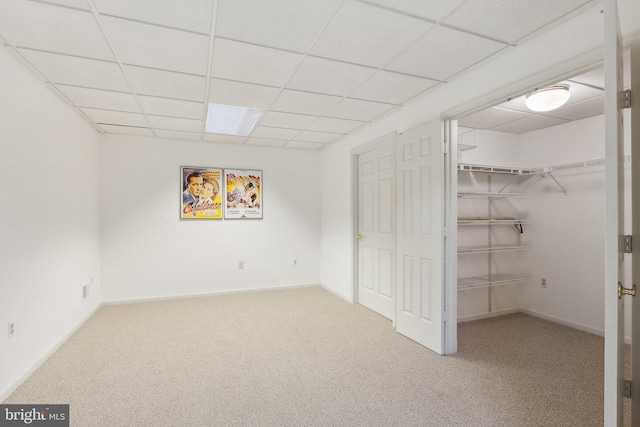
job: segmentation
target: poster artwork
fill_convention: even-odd
[[[225,169],[225,188],[226,192],[225,209],[225,219],[242,218],[262,218],[262,172],[259,170],[249,170]]]
[[[181,200],[181,218],[214,219],[222,219],[222,169],[218,168],[194,167],[181,167],[182,189]]]

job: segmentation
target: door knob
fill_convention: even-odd
[[[357,234],[356,237],[356,239],[360,240],[364,237],[360,234]]]
[[[633,284],[631,288],[625,288],[620,281],[618,284],[618,292],[619,300],[623,295],[627,295],[636,296],[636,284]]]

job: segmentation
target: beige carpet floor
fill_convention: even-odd
[[[439,356],[395,332],[389,321],[359,305],[352,305],[318,287],[103,307],[3,403],[70,403],[72,426],[480,426],[582,426],[603,425],[603,338],[521,314],[459,324],[459,353],[453,356]]]

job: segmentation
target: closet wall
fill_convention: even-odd
[[[491,313],[489,310],[487,290],[458,291],[458,317],[460,321],[513,311],[522,311],[594,333],[603,334],[604,328],[604,166],[587,168],[575,168],[552,173],[566,191],[566,195],[551,177],[537,176],[519,179],[509,187],[508,191],[529,193],[526,197],[493,202],[496,214],[527,219],[520,243],[530,245],[532,249],[503,257],[493,257],[496,263],[502,263],[495,268],[517,269],[529,273],[533,279],[526,284],[492,287]],[[595,116],[590,118],[519,135],[484,130],[467,132],[461,128],[461,143],[478,146],[460,153],[460,162],[527,167],[538,167],[585,160],[604,158],[604,116]],[[478,261],[475,266],[459,256],[459,275],[468,274],[465,269],[481,267],[486,260]],[[473,173],[476,182],[471,183],[482,191],[484,177]],[[469,184],[464,172],[458,172],[459,188]],[[464,244],[468,232],[459,228],[459,244]],[[470,202],[459,199],[459,211],[464,212]],[[547,287],[540,286],[544,277]],[[494,233],[504,233],[503,229]]]

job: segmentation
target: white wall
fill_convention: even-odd
[[[315,152],[262,147],[167,140],[145,137],[103,135],[101,142],[101,205],[103,292],[105,302],[136,300],[315,284],[319,284],[320,208],[319,186],[320,188],[319,154]],[[205,166],[263,170],[263,218],[259,220],[179,220],[181,188],[180,166]],[[244,262],[244,270],[238,269],[239,260]]]
[[[98,133],[53,92],[7,49],[1,48],[0,53],[0,203],[0,319],[0,400],[37,364],[87,317],[100,303],[99,214],[98,153]],[[87,299],[82,299],[82,285],[92,280],[91,293]],[[8,339],[7,327],[9,320],[15,323],[15,335]]]

